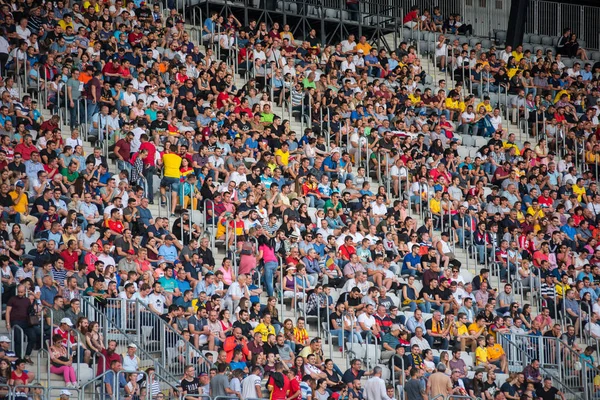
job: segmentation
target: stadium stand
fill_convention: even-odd
[[[249,4],[148,4],[140,1],[60,2],[3,3],[0,14],[4,35],[0,36],[0,247],[3,325],[0,329],[0,397],[39,399],[223,399],[325,400],[450,399],[596,399],[600,394],[600,373],[596,360],[600,347],[600,196],[597,185],[600,144],[600,54],[563,26],[553,35],[526,34],[522,47],[505,46],[503,30],[486,36],[459,14],[461,7],[411,8],[348,0],[343,7],[266,0],[254,6],[264,17],[248,17]],[[347,21],[350,30],[333,33],[289,26],[284,17],[289,13],[324,21]]]

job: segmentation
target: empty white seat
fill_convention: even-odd
[[[365,355],[365,351],[366,347],[362,344],[358,343],[352,343],[348,342],[347,341],[346,346],[347,351],[353,353],[353,358],[360,359],[364,359]]]

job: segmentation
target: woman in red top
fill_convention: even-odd
[[[25,360],[20,359],[15,362],[15,370],[11,374],[10,379],[8,384],[11,386],[18,385],[28,385],[30,378],[25,370],[26,364]],[[24,389],[25,391],[28,389]]]

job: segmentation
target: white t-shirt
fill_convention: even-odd
[[[475,118],[475,114],[471,112],[472,113],[469,113],[466,111],[461,114],[462,119],[467,123],[471,123]]]
[[[500,126],[502,122],[502,118],[500,115],[496,116],[491,115],[493,116],[490,117],[490,121],[494,128],[495,129],[497,130]]]
[[[447,46],[444,42],[441,47],[438,47],[438,45],[436,45],[435,54],[436,57],[445,56],[448,54],[447,50]]]
[[[373,315],[369,316],[368,317],[367,313],[361,313],[361,315],[359,315],[357,320],[360,325],[362,323],[365,327],[369,329],[376,324],[376,321]]]
[[[378,216],[382,216],[387,214],[387,208],[385,204],[386,203],[379,204],[375,201],[371,203],[371,206],[373,215]]]
[[[257,396],[256,390],[256,386],[261,386],[261,379],[259,376],[251,374],[244,378],[241,383],[242,387],[241,396],[241,400],[244,400],[248,398],[256,398]]]

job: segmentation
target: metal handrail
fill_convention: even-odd
[[[164,375],[176,382],[178,378],[168,372],[169,371],[167,366],[160,363],[151,353],[147,351],[145,347],[141,345],[141,341],[138,336],[129,334],[119,326],[115,324],[111,324],[111,329],[116,330],[117,333],[126,339],[127,343],[131,343],[136,344],[138,353],[144,356],[144,359],[153,361],[153,365],[157,371],[163,371]],[[109,317],[101,310],[91,303],[87,297],[81,297],[82,310],[84,306],[89,310],[93,312],[93,314],[87,312],[88,319],[99,322],[96,317],[100,320],[107,322],[109,321]],[[107,345],[110,339],[108,337],[108,323],[103,324],[105,345]],[[137,335],[140,335],[140,329],[136,329]],[[126,302],[126,300],[120,300]]]
[[[572,377],[566,375],[565,366],[561,358],[562,352],[570,350],[559,338],[545,338],[540,336],[508,334],[498,334],[498,342],[503,348],[507,354],[507,358],[510,363],[515,363],[514,371],[522,371],[525,366],[531,363],[532,360],[541,358],[540,366],[539,368],[543,375],[548,376],[552,376],[554,381],[557,382],[563,391],[567,392],[577,398],[578,394],[571,388],[567,382],[572,382]],[[543,363],[547,354],[544,350],[543,341],[550,339],[554,344],[554,355],[555,359],[553,363]],[[513,349],[522,359],[520,363],[508,355]],[[577,352],[577,360],[580,356]],[[509,372],[511,366],[509,365]]]
[[[135,302],[136,309],[135,314],[136,322],[139,326],[141,322],[141,313],[146,313],[150,315],[155,328],[158,326],[159,332],[164,332],[164,334],[172,337],[177,340],[177,342],[181,341],[186,344],[186,348],[198,354],[198,358],[202,360],[202,363],[197,363],[194,365],[197,370],[198,375],[202,372],[208,372],[208,369],[212,368],[213,364],[206,358],[200,349],[196,348],[193,344],[186,342],[182,335],[174,330],[172,326],[166,323],[160,316],[149,309],[137,298]],[[168,366],[173,367],[166,358],[166,343],[162,343],[161,350],[163,354],[163,362],[166,370]],[[187,354],[189,357],[189,350]]]
[[[17,354],[18,358],[23,358],[23,354],[25,350],[26,336],[22,327],[18,325],[14,325],[13,327],[12,325],[11,336],[12,341],[11,344],[13,347],[13,351],[14,349],[15,339],[14,341],[15,336],[14,331],[16,330],[20,331],[20,346],[21,354]]]

